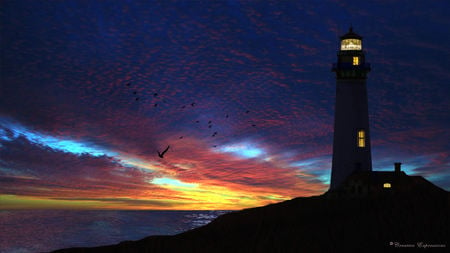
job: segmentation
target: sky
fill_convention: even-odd
[[[0,3],[0,66],[0,209],[156,209],[197,210],[202,209],[233,210],[264,205],[297,197],[318,195],[328,191],[331,169],[335,91],[335,76],[331,71],[339,45],[339,37],[347,32],[350,26],[363,37],[363,48],[372,67],[367,79],[373,170],[393,170],[393,162],[403,162],[402,168],[408,175],[421,175],[445,190],[450,190],[450,119],[449,115],[450,73],[450,1],[440,1],[107,1],[6,1]],[[157,155],[170,145],[163,159]]]

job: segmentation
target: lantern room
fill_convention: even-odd
[[[357,34],[353,32],[353,28],[351,27],[350,26],[349,32],[342,36],[341,37],[341,51],[356,50],[362,50],[362,37]]]
[[[365,79],[367,74],[370,70],[370,65],[365,62],[365,57],[364,52],[362,48],[362,42],[363,38],[359,35],[354,32],[351,26],[347,33],[340,37],[340,49],[338,52],[338,62],[333,65],[332,71],[336,72],[337,79]]]

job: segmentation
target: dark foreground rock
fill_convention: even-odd
[[[450,200],[449,193],[424,180],[423,185],[408,192],[402,192],[360,197],[333,196],[329,194],[318,196],[294,199],[276,204],[229,213],[221,216],[205,226],[173,236],[152,236],[136,241],[122,242],[116,245],[88,248],[75,248],[59,250],[54,252],[206,252],[328,252],[395,252],[399,251],[416,252],[450,252],[449,237],[449,204]]]

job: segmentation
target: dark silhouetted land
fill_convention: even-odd
[[[449,204],[450,200],[449,193],[435,186],[421,177],[410,177],[409,183],[414,186],[405,191],[393,191],[369,195],[362,197],[327,193],[320,196],[298,198],[262,207],[247,209],[222,215],[207,225],[173,236],[152,236],[136,241],[126,241],[115,245],[90,248],[76,248],[59,250],[54,252],[199,252],[310,252],[396,252],[405,250],[409,252],[432,252],[449,250]],[[418,244],[429,245],[427,249],[419,248]],[[415,250],[403,248],[414,246]]]

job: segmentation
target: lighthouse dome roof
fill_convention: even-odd
[[[362,36],[361,36],[357,34],[353,31],[353,27],[350,27],[348,32],[339,38],[342,40],[347,39],[357,39],[362,40]]]

